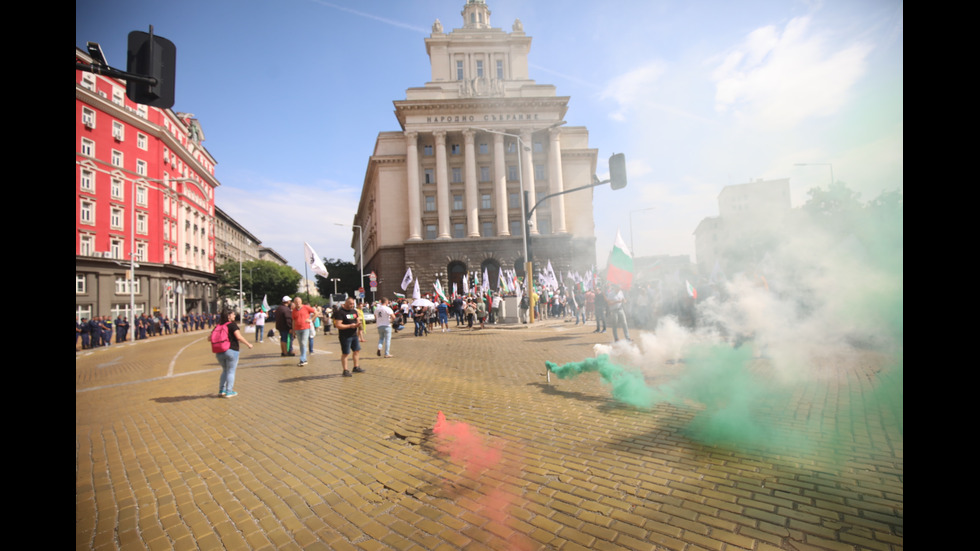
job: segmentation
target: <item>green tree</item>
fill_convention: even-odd
[[[263,296],[268,296],[269,304],[278,304],[284,295],[293,296],[296,292],[301,275],[292,268],[269,261],[261,260],[255,260],[242,263],[241,268],[242,287],[245,293],[244,298],[246,304],[260,304]],[[219,279],[218,293],[220,297],[237,299],[239,283],[239,263],[234,260],[218,266],[216,272]]]
[[[334,291],[334,282],[330,279],[335,278],[341,279],[337,283],[336,288],[338,293],[346,293],[350,296],[355,296],[355,292],[359,288],[360,272],[357,266],[351,262],[335,259],[325,258],[324,263],[329,273],[329,278],[324,278],[318,275],[315,277],[317,289],[322,296],[329,297]]]

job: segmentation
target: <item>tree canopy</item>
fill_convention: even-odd
[[[354,263],[338,259],[324,258],[324,263],[329,273],[329,278],[324,278],[318,275],[315,277],[317,289],[322,296],[327,297],[331,295],[334,291],[334,285],[333,278],[340,278],[337,282],[336,287],[338,293],[346,293],[350,296],[355,296],[355,292],[359,288],[360,270]]]
[[[254,305],[261,303],[263,296],[268,296],[269,304],[278,304],[284,295],[293,296],[296,292],[301,275],[291,267],[264,260],[253,260],[241,263],[241,277],[245,303]],[[219,281],[218,293],[222,298],[233,298],[237,300],[239,283],[239,262],[229,261],[217,267],[216,271]]]

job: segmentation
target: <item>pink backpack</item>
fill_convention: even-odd
[[[230,349],[230,340],[228,330],[228,323],[216,325],[210,336],[210,340],[212,348],[212,352],[217,353],[222,353]]]

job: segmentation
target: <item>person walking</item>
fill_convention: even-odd
[[[221,352],[216,352],[216,357],[222,368],[222,373],[219,380],[219,396],[225,398],[231,398],[239,395],[234,389],[235,375],[239,358],[239,344],[244,343],[250,350],[254,346],[245,339],[235,321],[236,316],[235,312],[228,310],[223,310],[220,316],[219,323],[224,329],[224,339],[227,349]],[[215,342],[216,334],[220,331],[217,326],[212,333],[212,349],[219,344]]]
[[[295,356],[292,350],[292,343],[290,339],[292,327],[292,318],[290,306],[288,306],[292,299],[288,295],[283,297],[282,302],[277,308],[274,313],[276,329],[280,336],[281,356]]]
[[[256,331],[255,341],[259,343],[263,342],[264,336],[264,328],[265,322],[267,315],[264,311],[260,310],[253,315],[253,321],[255,325]]]
[[[310,336],[311,326],[310,322],[316,311],[308,305],[304,305],[301,297],[294,297],[291,313],[293,334],[294,340],[298,343],[300,351],[300,360],[298,365],[301,367],[308,364],[308,355],[310,347]]]
[[[383,297],[380,304],[375,310],[376,323],[379,335],[377,355],[381,356],[383,350],[384,358],[391,358],[390,349],[392,326],[394,316],[394,312],[389,306],[389,298]]]
[[[615,284],[611,284],[606,293],[607,308],[611,317],[613,328],[614,342],[619,340],[618,334],[618,330],[622,329],[624,337],[627,341],[631,341],[625,311],[625,305],[626,299],[624,294],[620,287]]]
[[[349,297],[342,306],[334,312],[333,323],[337,329],[342,353],[341,357],[342,377],[351,377],[352,373],[361,373],[365,371],[359,365],[359,353],[361,348],[359,336],[361,325],[354,297]],[[348,370],[348,360],[351,356],[353,360],[353,370]]]

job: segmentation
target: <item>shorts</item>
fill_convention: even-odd
[[[356,333],[354,335],[345,337],[340,337],[341,350],[343,355],[349,354],[353,351],[361,351],[360,341]]]

